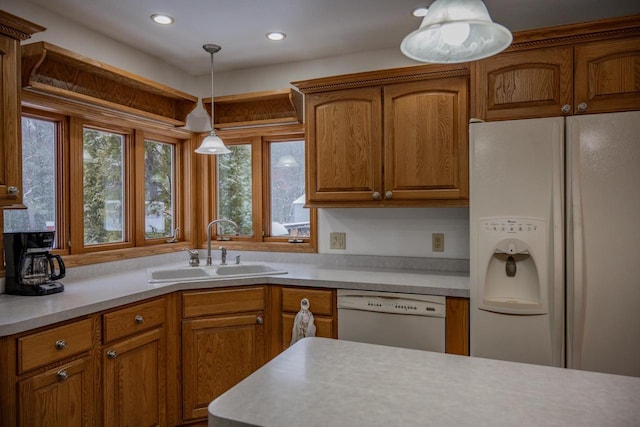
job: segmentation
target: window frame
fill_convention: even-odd
[[[251,144],[252,150],[252,176],[253,224],[254,236],[223,236],[231,239],[222,243],[229,249],[244,250],[317,253],[317,212],[316,208],[310,208],[310,237],[303,238],[301,243],[289,242],[290,236],[268,236],[270,216],[270,143],[300,140],[305,141],[304,127],[301,123],[292,125],[277,125],[265,127],[234,129],[224,129],[217,132],[227,146],[241,144]],[[207,224],[217,216],[217,156],[199,156],[202,170],[202,205],[201,238],[203,243],[202,248],[207,246],[206,232]],[[216,230],[212,230],[212,242],[219,237]],[[207,134],[199,134],[200,143]],[[309,158],[306,152],[304,158]]]
[[[56,168],[58,203],[56,209],[56,236],[57,247],[52,252],[64,256],[65,264],[70,267],[180,251],[185,247],[194,247],[196,207],[195,195],[186,189],[196,188],[196,165],[194,152],[198,135],[189,130],[128,113],[53,97],[38,93],[22,91],[22,115],[59,122],[58,154]],[[130,235],[127,241],[84,248],[83,215],[78,216],[78,208],[82,215],[83,197],[74,199],[71,195],[78,191],[82,194],[83,166],[83,125],[97,129],[115,133],[130,132],[130,140],[125,157],[126,179],[130,184],[124,188],[128,195],[130,208],[124,209]],[[139,180],[137,164],[144,165],[144,139],[174,144],[175,227],[180,227],[179,241],[170,243],[163,238],[144,240],[144,234],[144,207],[144,175],[143,166]],[[137,145],[142,145],[142,156],[136,152]],[[4,220],[3,215],[0,215],[0,225]]]

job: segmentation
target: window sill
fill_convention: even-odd
[[[66,267],[74,267],[114,261],[118,261],[147,256],[164,254],[181,251],[187,248],[193,248],[193,243],[189,241],[178,241],[180,242],[148,246],[122,249],[71,255],[64,255],[63,258]]]
[[[211,243],[212,250],[216,249],[222,246],[228,249],[247,251],[280,252],[303,253],[317,253],[317,245],[314,241],[301,243],[275,242],[259,242],[237,241],[230,240],[228,241],[222,241],[212,240]],[[200,249],[206,249],[206,242],[204,242]]]

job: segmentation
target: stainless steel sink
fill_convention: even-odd
[[[216,280],[245,277],[282,274],[286,274],[287,271],[277,269],[268,265],[256,263],[256,264],[249,263],[236,265],[192,267],[162,268],[148,270],[148,282],[153,283],[174,282],[195,281]]]

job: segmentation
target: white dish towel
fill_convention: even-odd
[[[314,319],[313,315],[309,310],[309,302],[307,298],[303,298],[301,301],[301,309],[296,315],[293,325],[291,345],[303,338],[308,337],[315,337],[316,328],[314,324]]]

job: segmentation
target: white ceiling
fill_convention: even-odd
[[[407,0],[29,0],[54,13],[60,14],[89,28],[140,50],[156,56],[194,76],[209,73],[210,57],[201,47],[206,43],[214,43],[222,46],[222,50],[215,55],[216,70],[233,70],[397,47],[404,36],[418,27],[421,20],[409,14],[416,6],[429,5],[433,1]],[[514,31],[640,13],[640,0],[484,0],[493,20]],[[176,19],[172,26],[161,26],[153,23],[148,16],[154,13],[168,13]],[[288,36],[283,42],[275,43],[267,40],[264,34],[270,31],[284,31]]]

